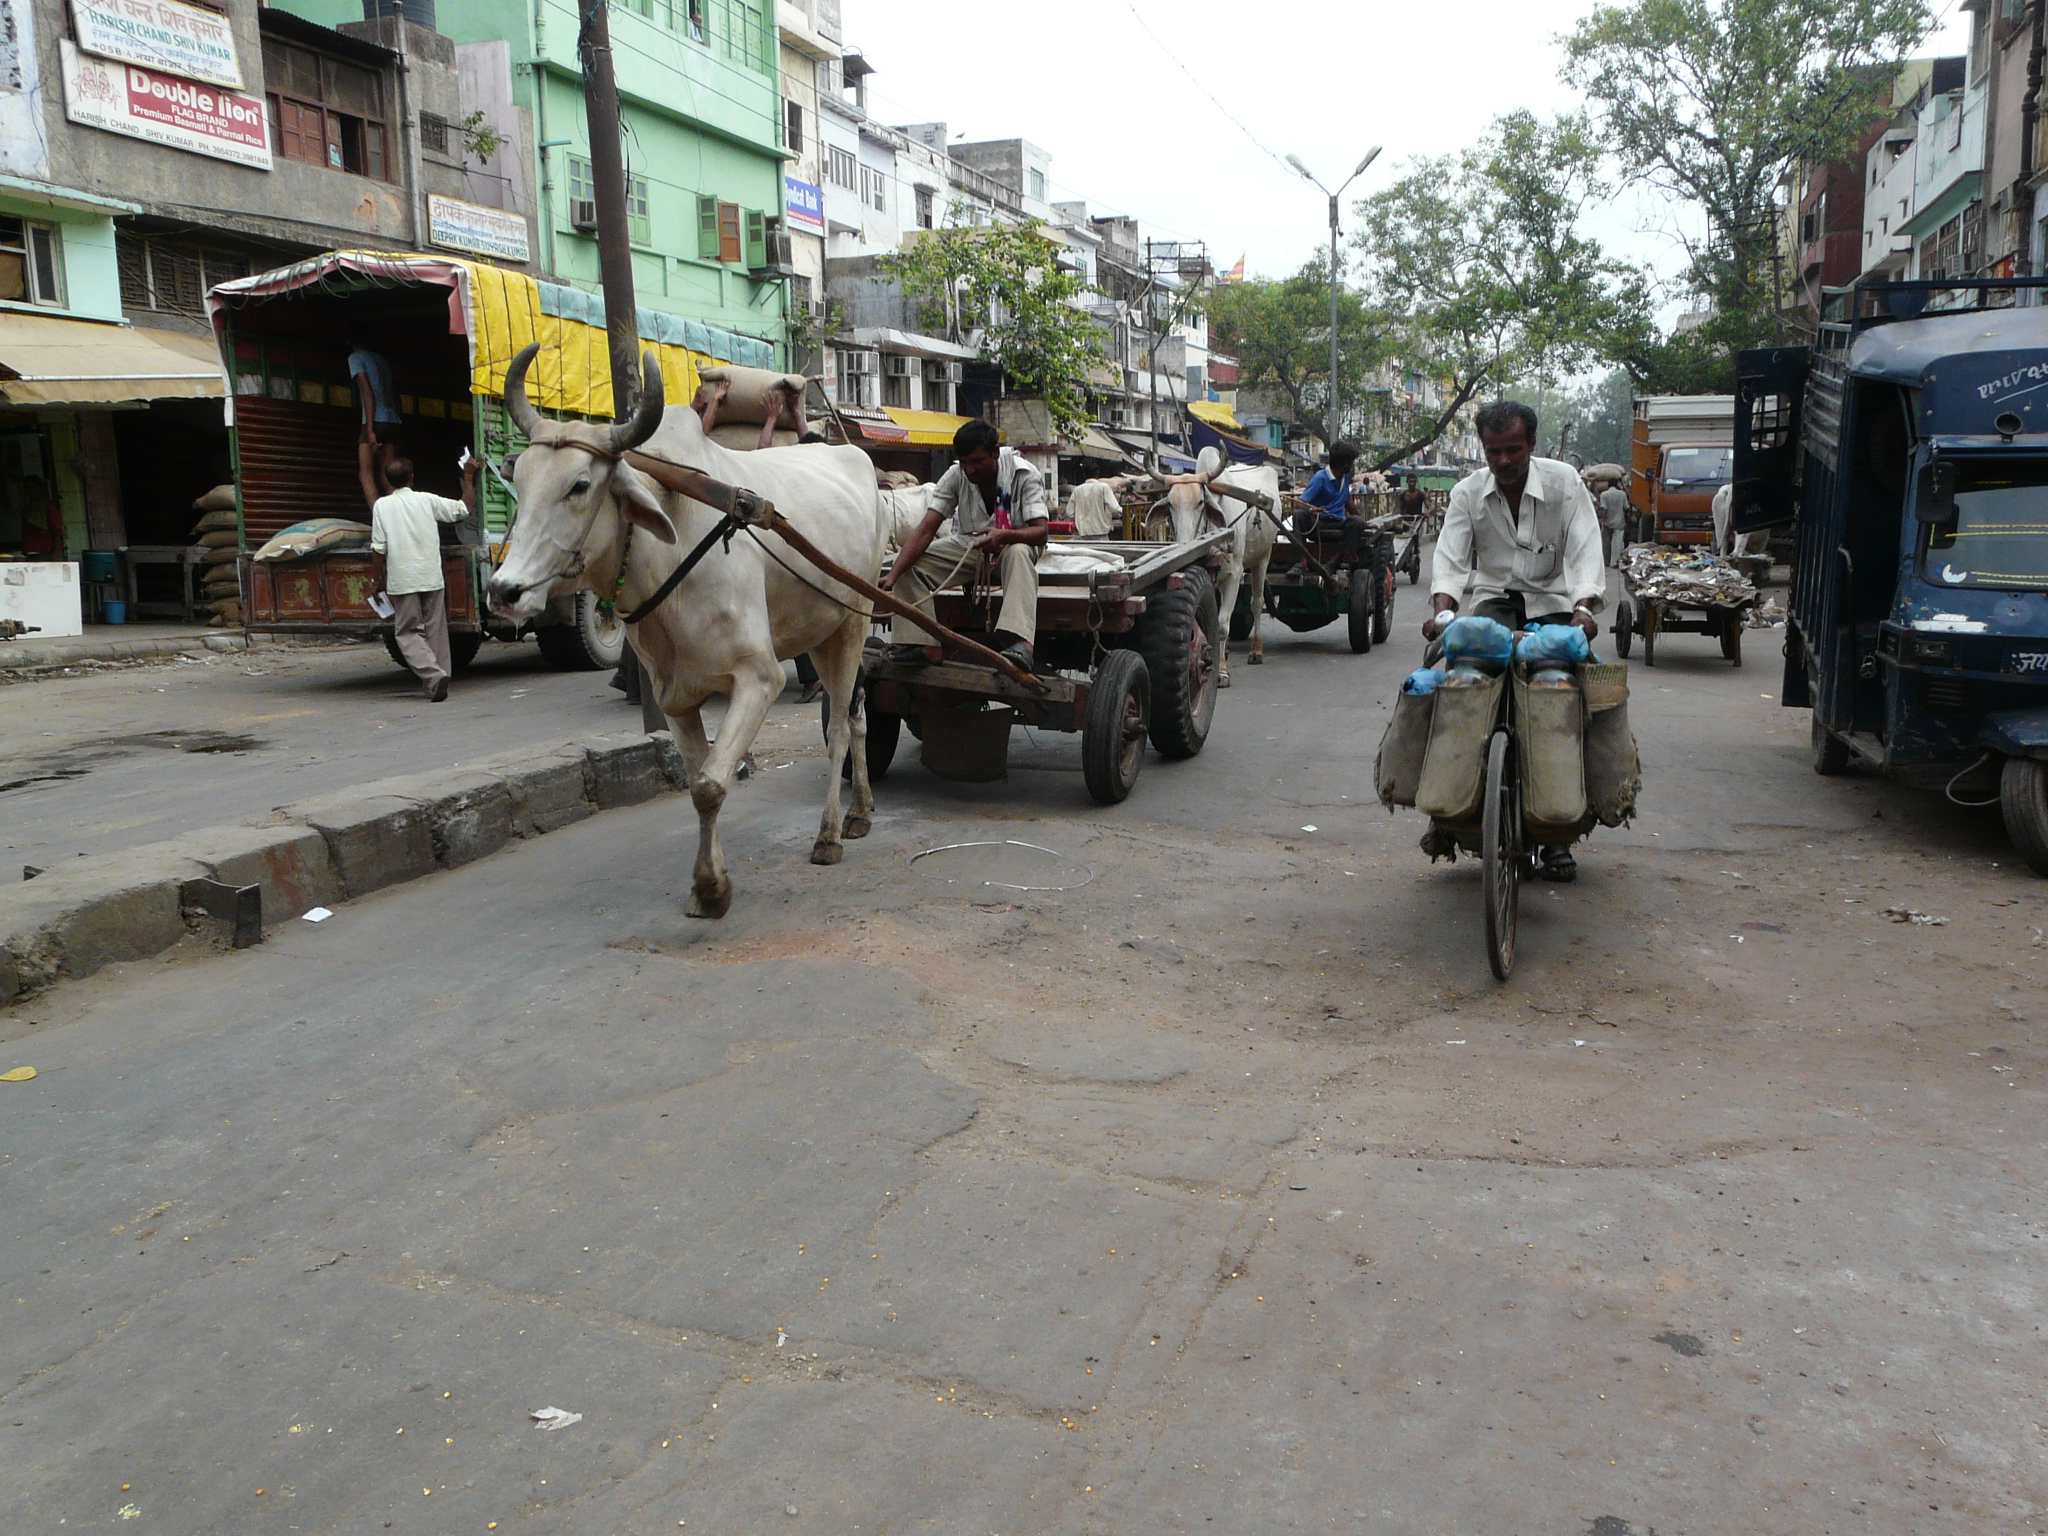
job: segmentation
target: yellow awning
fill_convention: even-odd
[[[944,413],[889,407],[884,407],[885,412],[895,424],[906,431],[905,443],[915,446],[951,447],[956,432],[971,418]]]
[[[0,313],[0,401],[17,406],[107,405],[172,398],[222,398],[227,393],[217,349],[212,336],[139,329],[125,325],[15,312]]]
[[[1220,402],[1197,400],[1188,402],[1187,408],[1190,414],[1212,426],[1240,433],[1244,429],[1230,407]]]

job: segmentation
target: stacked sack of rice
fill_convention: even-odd
[[[223,483],[195,500],[192,507],[202,515],[193,530],[193,543],[204,551],[199,589],[202,607],[209,613],[209,623],[217,627],[240,624],[242,615],[237,558],[240,538],[235,486]]]

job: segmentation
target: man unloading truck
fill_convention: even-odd
[[[394,490],[377,500],[372,511],[373,585],[387,594],[393,607],[393,638],[401,655],[420,682],[424,696],[431,702],[444,702],[449,692],[450,654],[439,524],[463,521],[475,512],[477,460],[465,454],[460,502],[412,488],[412,461],[401,457],[392,459],[383,471]]]

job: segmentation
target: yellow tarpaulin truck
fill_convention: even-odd
[[[354,339],[388,358],[403,420],[399,436],[420,488],[447,496],[459,495],[458,457],[465,448],[492,466],[525,445],[502,407],[503,379],[510,358],[531,341],[543,347],[528,376],[529,396],[544,415],[607,420],[613,415],[604,310],[598,296],[483,264],[440,257],[370,252],[329,252],[288,267],[219,285],[207,301],[229,381],[244,624],[251,630],[391,638],[389,623],[371,611],[371,561],[358,544],[299,560],[258,563],[250,558],[273,534],[315,517],[369,520],[358,477],[360,411],[347,363]],[[514,510],[510,491],[488,470],[479,476],[479,518],[448,529],[444,557],[452,660],[466,666],[486,637],[512,641],[532,632],[551,663],[568,668],[615,665],[623,644],[623,627],[605,602],[588,592],[560,597],[536,623],[518,628],[487,613],[483,586],[501,555]],[[774,345],[642,308],[642,345],[660,355],[669,403],[688,403],[697,389],[699,368],[715,362],[773,367]]]
[[[1733,395],[1639,396],[1634,400],[1633,455],[1629,494],[1637,519],[1633,541],[1675,545],[1707,545],[1713,540],[1711,504],[1715,493],[1733,479],[1734,401]]]

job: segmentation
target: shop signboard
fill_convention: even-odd
[[[67,114],[69,121],[268,171],[272,167],[264,105],[260,98],[131,64],[117,63],[83,53],[67,39],[60,39]]]
[[[84,52],[176,76],[239,89],[242,83],[229,16],[175,0],[70,0],[78,47]]]
[[[525,217],[516,213],[431,194],[429,198],[430,243],[439,246],[521,263],[529,261],[529,247]]]

